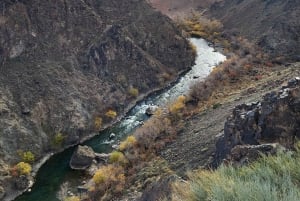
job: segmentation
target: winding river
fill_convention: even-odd
[[[196,46],[197,50],[197,57],[195,63],[196,63],[189,72],[179,79],[179,81],[171,87],[160,94],[154,95],[137,104],[122,121],[103,131],[98,135],[84,143],[85,144],[91,146],[96,152],[107,153],[111,152],[113,144],[130,134],[148,118],[145,114],[147,108],[152,105],[156,105],[163,106],[170,102],[174,101],[178,96],[186,94],[193,83],[203,79],[208,75],[214,66],[226,59],[226,57],[209,46],[205,40],[192,38],[190,40],[192,44]],[[27,192],[17,198],[15,201],[60,201],[57,197],[57,192],[59,191],[61,184],[66,182],[77,185],[78,180],[83,179],[83,173],[79,171],[74,171],[69,168],[69,161],[73,152],[76,147],[72,147],[51,157],[40,169],[36,177],[36,181],[30,192]],[[108,141],[110,133],[116,133],[116,138],[112,141]]]

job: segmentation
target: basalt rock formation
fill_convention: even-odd
[[[131,87],[139,91],[138,98],[175,80],[179,73],[185,71],[193,64],[194,56],[189,44],[169,19],[151,8],[145,1],[127,0],[106,0],[102,1],[90,0],[69,0],[59,1],[37,0],[2,0],[0,6],[0,164],[14,164],[21,160],[17,151],[31,151],[37,160],[46,154],[76,143],[114,121],[113,116],[105,115],[107,111],[112,110],[116,111],[118,115],[126,112],[136,99],[137,94],[130,94]]]
[[[273,92],[266,94],[261,102],[240,105],[235,108],[232,115],[226,121],[224,129],[224,134],[217,143],[217,151],[216,155],[217,163],[219,163],[226,158],[231,158],[239,160],[251,152],[250,150],[258,150],[252,153],[257,153],[258,151],[265,152],[272,152],[279,146],[269,143],[277,143],[287,148],[293,148],[296,139],[299,139],[300,135],[300,78],[296,78],[292,80],[278,92]],[[254,146],[248,146],[250,145],[256,145]]]

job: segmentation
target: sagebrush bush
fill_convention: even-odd
[[[190,174],[190,180],[188,184],[176,184],[174,189],[177,193],[176,197],[180,197],[185,200],[202,201],[208,201],[212,200],[219,201],[251,201],[255,200],[260,201],[296,201],[300,200],[300,167],[300,156],[299,151],[296,153],[280,153],[275,156],[264,156],[256,162],[250,165],[236,168],[231,166],[222,166],[215,171],[203,170]],[[182,192],[178,186],[180,186],[186,191]]]

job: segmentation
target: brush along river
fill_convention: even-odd
[[[86,145],[92,147],[95,152],[104,153],[108,153],[112,151],[112,145],[123,139],[130,134],[145,121],[149,117],[144,113],[148,107],[154,105],[163,106],[170,102],[174,101],[178,96],[186,94],[193,83],[204,79],[211,71],[214,66],[226,59],[226,57],[209,46],[205,40],[192,38],[190,41],[196,47],[197,53],[195,64],[192,69],[179,79],[179,81],[172,86],[158,94],[153,95],[138,103],[128,114],[125,118],[111,127],[103,131],[98,135],[84,143]],[[36,180],[30,192],[27,192],[15,199],[15,201],[60,201],[57,197],[57,193],[59,190],[61,185],[66,182],[75,184],[79,181],[83,179],[83,172],[78,171],[74,171],[69,168],[69,162],[72,154],[76,147],[71,147],[60,153],[54,155],[41,167],[36,176]],[[109,135],[114,132],[116,136],[113,141],[109,141]]]

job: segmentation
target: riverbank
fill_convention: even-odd
[[[178,83],[181,77],[191,70],[191,67],[187,67],[184,71],[178,72],[176,79],[167,83],[166,82],[166,87],[158,88],[156,88],[144,94],[140,94],[134,101],[125,108],[123,113],[118,115],[118,117],[114,120],[108,124],[104,125],[103,126],[101,130],[97,133],[93,133],[82,138],[79,143],[67,146],[62,149],[61,149],[56,152],[52,152],[47,154],[41,159],[33,165],[29,183],[29,186],[25,189],[20,191],[16,191],[12,184],[11,191],[6,191],[6,193],[11,196],[5,196],[3,201],[10,201],[14,200],[21,195],[26,192],[31,192],[31,189],[35,183],[35,178],[38,173],[40,169],[51,157],[55,157],[55,155],[59,154],[71,148],[73,149],[80,144],[82,144],[90,140],[95,137],[100,136],[102,132],[124,120],[135,106],[136,105],[148,98],[155,95],[163,92],[167,90],[177,83]]]

